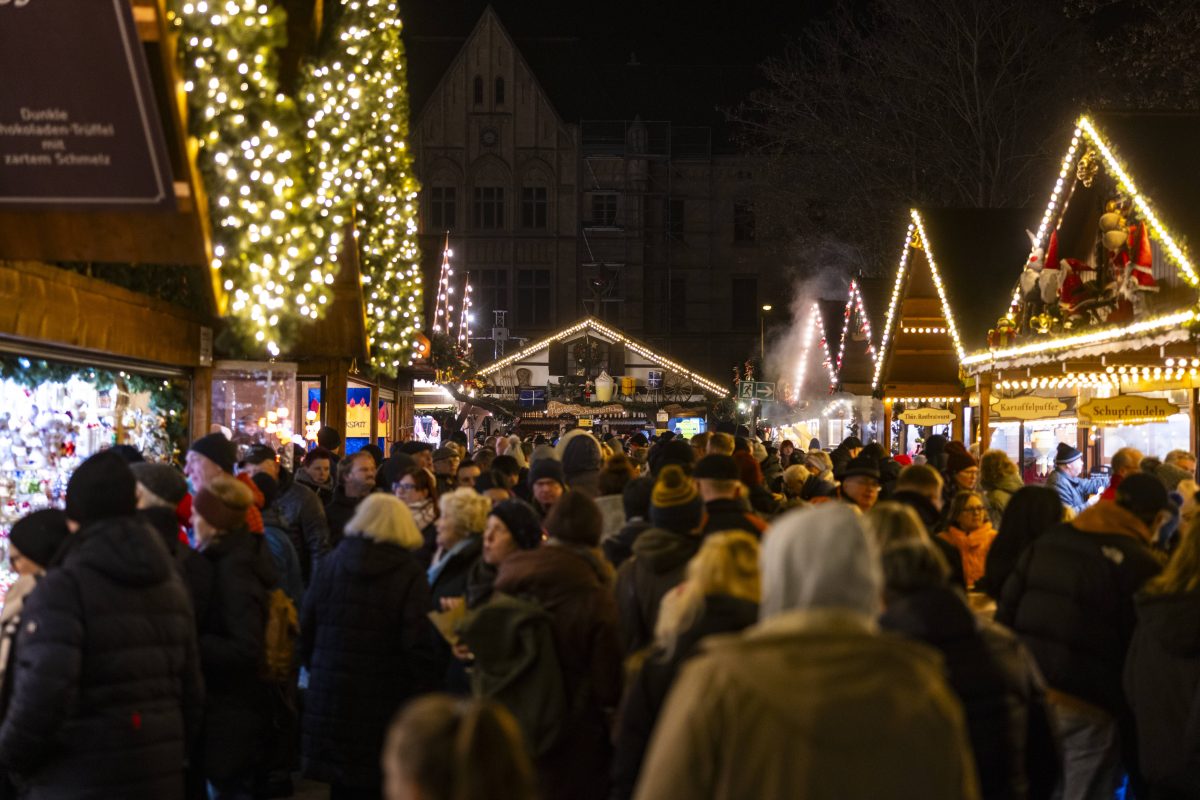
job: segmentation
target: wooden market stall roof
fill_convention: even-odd
[[[1040,364],[1053,371],[1063,371],[1060,361],[1090,359],[1096,363],[1118,352],[1151,349],[1160,357],[1159,348],[1185,347],[1191,335],[1188,326],[1196,320],[1200,276],[1194,242],[1200,241],[1200,166],[1200,115],[1175,113],[1107,112],[1081,115],[1076,122],[1040,221],[1031,215],[1029,223],[1038,222],[1035,245],[1058,253],[1050,259],[1073,259],[1094,264],[1100,252],[1100,221],[1113,197],[1125,197],[1131,217],[1145,223],[1151,273],[1156,287],[1144,295],[1147,308],[1133,319],[1094,321],[1037,335],[1027,333],[1013,342],[989,348],[982,344],[964,357],[964,368],[977,374],[1003,368],[1031,368]],[[991,311],[1021,321],[1018,280],[1028,258],[1028,246],[1024,257],[1013,259],[1008,267],[1009,290],[1004,300],[998,300]],[[1126,255],[1136,257],[1141,249],[1139,227],[1130,237]]]
[[[841,312],[842,326],[836,344],[835,370],[840,390],[857,395],[869,395],[877,356],[876,333],[878,326],[874,325],[870,313],[872,306],[868,303],[866,285],[878,290],[883,282],[878,279],[866,279],[860,276],[850,280],[845,305]]]
[[[591,316],[587,316],[523,347],[518,351],[487,364],[479,370],[479,376],[488,377],[529,358],[543,350],[549,350],[552,345],[563,344],[587,334],[598,336],[611,344],[618,344],[650,361],[654,365],[686,377],[701,390],[718,398],[729,397],[729,388],[692,370],[646,344],[610,326]]]
[[[873,392],[888,397],[957,398],[961,393],[960,365],[968,347],[984,344],[994,319],[987,310],[1011,289],[1011,281],[1003,266],[1011,262],[1015,240],[1025,216],[1022,211],[990,209],[913,209],[910,213],[901,259],[896,271],[871,386]]]

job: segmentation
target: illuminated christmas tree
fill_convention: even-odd
[[[407,145],[409,110],[401,20],[396,3],[388,0],[342,0],[328,49],[307,76],[301,97],[308,120],[309,157],[315,171],[315,189],[320,215],[335,232],[352,224],[357,233],[372,362],[376,368],[392,370],[412,361],[416,333],[422,329],[422,286],[417,239],[417,185]],[[335,233],[329,237],[327,258],[333,261],[344,244]]]

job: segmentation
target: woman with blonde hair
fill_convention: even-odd
[[[1162,573],[1148,581],[1136,599],[1137,622],[1125,664],[1124,687],[1134,716],[1140,772],[1152,798],[1183,798],[1200,796],[1200,743],[1195,734],[1200,724],[1200,538],[1200,522],[1192,520]]]
[[[741,631],[757,621],[761,588],[758,540],[747,532],[728,531],[708,535],[696,555],[688,562],[686,580],[664,598],[656,625],[656,648],[647,656],[640,670],[627,689],[619,713],[613,771],[614,787],[613,797],[627,798],[632,796],[655,723],[677,674],[685,662],[697,653],[702,639],[707,636]]]
[[[445,655],[437,634],[426,615],[431,604],[424,572],[413,553],[424,542],[406,505],[394,496],[375,492],[362,501],[347,524],[342,542],[325,558],[308,591],[302,615],[300,652],[311,674],[303,718],[303,764],[305,776],[331,785],[331,797],[379,796],[382,780],[378,756],[390,719],[409,698],[439,688],[445,672]]]
[[[537,796],[533,771],[520,729],[512,716],[502,705],[486,700],[460,700],[440,693],[416,699],[406,707],[392,725],[382,756],[386,800],[534,800]]]

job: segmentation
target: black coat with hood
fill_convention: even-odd
[[[1150,798],[1200,798],[1200,591],[1178,594],[1142,594],[1136,599],[1137,625],[1125,664],[1124,686],[1136,724],[1139,760],[1142,776],[1151,789]]]
[[[679,634],[671,651],[667,652],[657,649],[646,658],[640,670],[625,692],[618,717],[613,764],[612,800],[631,798],[654,727],[676,677],[683,664],[699,651],[701,641],[707,636],[740,631],[758,622],[758,603],[727,595],[714,594],[704,597],[702,610],[691,625]]]
[[[129,516],[98,520],[71,537],[51,569],[25,601],[14,666],[10,667],[14,691],[0,731],[0,761],[23,779],[23,796],[32,800],[111,800],[170,800],[183,797],[185,754],[199,732],[204,692],[197,655],[196,625],[188,595],[157,535],[142,520]]]
[[[955,586],[966,589],[965,574],[961,552],[951,543],[936,535],[941,529],[942,514],[926,496],[913,491],[901,491],[893,494],[890,500],[910,507],[922,521],[932,541],[946,561],[950,569],[950,582]]]
[[[688,561],[695,555],[701,544],[700,536],[653,527],[637,538],[633,545],[633,558],[625,562],[617,572],[616,595],[620,624],[621,643],[627,656],[651,644],[662,598],[673,588],[683,581]]]
[[[879,621],[882,628],[925,642],[940,651],[945,659],[949,684],[963,704],[983,800],[998,800],[1050,798],[1060,774],[1060,757],[1043,683],[1031,656],[1012,633],[1000,626],[977,619],[960,594],[948,587],[932,587],[894,599]]]
[[[328,548],[336,547],[343,537],[345,528],[354,515],[360,502],[363,498],[353,498],[346,495],[343,487],[339,486],[334,490],[332,498],[326,505],[324,509],[328,527]]]
[[[207,778],[221,780],[246,776],[257,766],[269,740],[271,716],[269,684],[259,676],[264,657],[269,592],[278,581],[264,536],[241,530],[223,534],[208,544],[202,552],[213,568],[213,589],[208,611],[200,625],[200,652],[206,687],[203,770]]]
[[[357,535],[347,536],[329,556],[308,590],[302,615],[301,658],[311,671],[303,722],[304,773],[312,779],[366,789],[377,789],[381,781],[379,758],[387,728],[396,711],[412,696],[437,689],[445,672],[444,647],[439,646],[438,635],[427,617],[431,599],[424,571],[411,553],[394,544],[382,543]]]
[[[280,471],[279,490],[274,505],[284,530],[296,551],[300,563],[302,582],[307,586],[321,559],[330,548],[330,532],[323,505],[316,492],[304,485],[295,481],[287,471]]]

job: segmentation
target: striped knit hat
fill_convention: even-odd
[[[650,520],[653,526],[680,533],[689,533],[698,527],[702,519],[704,506],[693,481],[679,465],[666,465],[659,474],[651,496]]]

